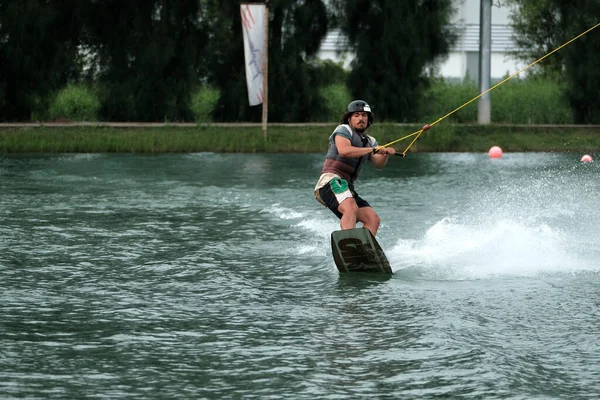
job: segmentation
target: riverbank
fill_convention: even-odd
[[[51,123],[47,124],[0,124],[0,153],[106,153],[225,152],[262,152],[267,153],[284,152],[307,153],[326,151],[328,136],[335,127],[336,123],[304,124],[269,124],[266,138],[262,135],[261,125],[252,123],[199,125],[195,124],[131,123]],[[422,134],[411,148],[410,152],[487,152],[491,146],[496,145],[508,152],[581,152],[592,153],[600,151],[600,125],[501,125],[451,124],[442,122]],[[423,125],[407,124],[378,123],[369,128],[369,134],[377,138],[380,144],[386,144],[407,136],[409,137],[394,144],[398,151],[404,151]]]

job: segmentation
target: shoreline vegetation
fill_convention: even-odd
[[[183,123],[118,123],[55,122],[51,123],[0,123],[0,154],[31,153],[162,153],[179,152],[262,153],[322,153],[327,150],[328,138],[337,123],[268,123],[267,138],[263,137],[261,123],[211,123],[205,124]],[[600,125],[565,125],[493,124],[485,125],[443,122],[422,133],[408,152],[487,152],[491,146],[499,146],[506,152],[579,152],[592,153],[600,151]],[[404,151],[418,132],[425,124],[376,123],[367,131],[383,145],[409,135],[409,137],[392,145],[399,151]]]

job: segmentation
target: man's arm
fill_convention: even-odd
[[[342,157],[349,158],[359,158],[363,156],[372,152],[373,148],[369,147],[368,148],[360,147],[356,147],[352,146],[350,139],[347,138],[340,135],[335,135],[335,142],[338,152]]]
[[[335,138],[335,142],[338,152],[342,157],[351,158],[359,158],[365,155],[373,152],[374,148],[370,147],[356,147],[352,146],[350,139],[344,137],[336,134]],[[391,147],[381,147],[377,152],[371,156],[371,160],[375,168],[381,169],[385,167],[388,159],[388,155],[395,155],[395,149]]]

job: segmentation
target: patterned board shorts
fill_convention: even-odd
[[[325,206],[331,210],[337,217],[341,219],[342,215],[338,210],[338,208],[341,202],[348,198],[354,198],[359,208],[366,207],[370,207],[369,203],[360,197],[354,189],[353,185],[349,185],[347,181],[341,178],[333,178],[330,182],[319,189],[319,196]]]

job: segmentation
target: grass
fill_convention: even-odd
[[[122,128],[102,126],[73,126],[49,127],[45,126],[24,128],[6,127],[0,128],[0,153],[155,153],[178,152],[221,152],[272,153],[291,152],[302,153],[325,152],[328,144],[328,137],[337,124],[306,125],[269,125],[266,140],[262,135],[260,125],[224,126],[203,125],[182,127],[170,126]],[[487,152],[491,146],[498,145],[505,151],[578,152],[600,152],[600,126],[573,126],[484,125],[454,124],[443,122],[424,132],[409,150],[419,152]],[[378,123],[367,132],[378,139],[379,144],[386,144],[422,129],[422,125],[405,125]],[[394,144],[397,150],[403,151],[413,137]]]

